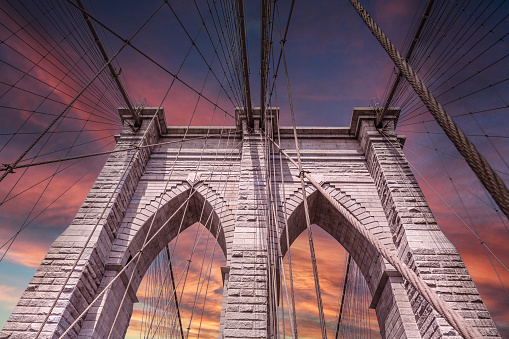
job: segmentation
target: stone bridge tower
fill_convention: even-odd
[[[99,299],[67,334],[71,338],[106,338],[118,313],[111,338],[122,338],[127,330],[138,286],[152,261],[177,234],[178,230],[200,222],[215,236],[227,260],[227,267],[223,268],[224,290],[219,338],[268,338],[267,257],[267,143],[256,114],[254,130],[247,130],[242,110],[237,110],[237,127],[191,127],[186,134],[187,142],[179,143],[186,132],[184,127],[167,127],[162,110],[144,109],[142,127],[136,133],[127,128],[117,138],[117,149],[131,149],[111,155],[69,228],[54,242],[0,334],[0,338],[34,338],[43,324],[39,338],[58,338],[100,294]],[[411,171],[400,146],[404,139],[393,134],[395,110],[384,119],[386,137],[375,128],[373,109],[355,107],[349,128],[297,127],[304,169],[311,172],[323,188],[346,207],[381,241],[392,250],[430,286],[486,337],[499,337],[497,330],[458,252],[441,232]],[[383,338],[434,338],[459,336],[369,243],[363,241],[354,228],[312,185],[306,185],[311,222],[323,228],[350,253],[366,280],[372,295],[371,307],[375,309]],[[288,228],[291,244],[306,228],[298,170],[283,158],[286,205],[289,210]],[[270,126],[264,130],[279,128],[282,146],[291,156],[295,154],[292,128]],[[279,213],[280,246],[284,255],[286,248],[284,215]],[[138,147],[141,140],[143,145],[160,144],[152,147]],[[128,297],[120,304],[126,288]],[[136,268],[128,264],[137,260]]]

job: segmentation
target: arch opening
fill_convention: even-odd
[[[371,244],[358,233],[355,229],[320,192],[314,191],[307,198],[314,239],[314,243],[321,286],[323,280],[329,289],[337,290],[342,283],[344,276],[344,261],[347,253],[351,256],[357,267],[362,280],[366,282],[368,295],[363,297],[370,299],[366,306],[369,306],[376,292],[385,269],[385,264],[382,258]],[[308,266],[311,267],[311,260],[309,256],[309,248],[307,236],[307,229],[303,203],[301,202],[291,213],[288,219],[288,225],[289,243],[293,250],[296,244],[301,251],[307,251]],[[306,277],[310,285],[308,289],[308,301],[313,302],[316,310],[316,298],[311,269]],[[283,256],[287,256],[286,233],[284,227],[281,231],[280,243]],[[377,319],[383,332],[381,320],[377,310],[377,316],[371,321],[376,325]],[[331,327],[331,312],[326,320]],[[322,292],[322,300],[329,297],[324,296]],[[292,261],[295,254],[292,250]],[[338,258],[342,258],[342,262],[338,262]],[[285,268],[288,272],[288,263]],[[332,272],[333,279],[329,276]],[[321,288],[323,292],[326,288]],[[299,312],[297,307],[297,317]]]
[[[145,220],[141,226],[137,226],[135,222],[131,222],[124,225],[118,238],[116,244],[122,243],[122,236],[126,235],[129,239],[121,252],[121,267],[134,260],[125,271],[112,287],[111,292],[106,294],[103,299],[103,304],[108,304],[108,310],[100,309],[88,315],[83,328],[89,331],[93,328],[94,333],[100,337],[107,337],[109,333],[103,333],[113,327],[113,337],[123,337],[127,334],[127,330],[134,310],[134,304],[139,301],[136,291],[140,292],[140,286],[150,267],[156,262],[161,269],[161,263],[168,262],[168,247],[170,255],[176,264],[174,275],[178,299],[184,285],[182,282],[188,280],[191,273],[191,281],[197,265],[191,265],[195,258],[200,264],[203,257],[197,260],[197,254],[210,255],[213,247],[212,257],[214,262],[226,262],[226,242],[220,216],[222,212],[221,208],[216,210],[204,196],[194,189],[188,189],[162,204],[158,210],[148,216],[144,216]],[[117,273],[108,274],[108,267],[101,285],[107,285]],[[221,271],[216,269],[210,273],[214,281],[221,280]],[[166,291],[173,290],[171,286],[171,279],[169,275],[167,281],[169,286],[162,286]],[[193,257],[183,258],[181,254],[186,254],[187,249],[193,253]],[[133,258],[143,247],[143,252],[136,262]],[[128,286],[127,296],[121,306],[120,301]],[[113,326],[114,313],[119,310],[118,319]],[[181,266],[182,259],[185,263],[189,261],[189,265]],[[203,243],[209,249],[203,253]],[[167,269],[156,274],[170,273]],[[144,246],[145,239],[153,239]],[[207,278],[210,272],[202,272]],[[183,325],[187,329],[188,323]],[[136,337],[140,336],[139,331]]]
[[[382,257],[376,250],[341,214],[320,192],[315,191],[307,197],[309,209],[310,219],[311,225],[317,225],[338,242],[352,257],[363,274],[373,295],[375,292],[381,275],[380,266],[384,264]],[[290,246],[296,240],[299,235],[307,229],[303,203],[301,202],[293,211],[288,218],[288,229]],[[286,241],[286,232],[282,228],[280,240],[282,255],[286,255],[287,250]]]
[[[217,244],[212,233],[199,223],[195,223],[180,234],[179,239],[173,239],[168,245],[170,253],[174,252],[172,258],[172,268],[170,272],[167,251],[165,247],[156,257],[146,272],[136,293],[139,303],[134,304],[133,312],[125,338],[129,339],[151,337],[159,338],[172,337],[181,337],[181,327],[185,337],[189,326],[189,338],[197,337],[206,338],[217,338],[220,319],[223,286],[220,268],[226,265],[226,258]],[[175,292],[173,288],[174,282],[176,286]],[[171,277],[173,272],[173,281]]]
[[[347,260],[347,252],[336,239],[335,239],[318,225],[312,225],[313,238],[316,251],[316,257],[320,282],[322,299],[328,337],[335,338],[336,332],[340,332],[338,338],[381,338],[375,311],[369,308],[371,294],[361,273],[350,269],[346,292],[344,289]],[[299,337],[312,338],[320,337],[321,335],[311,261],[308,241],[307,232],[305,229],[293,242],[291,246],[292,268],[294,281],[297,324]],[[287,287],[281,286],[284,300],[285,314],[285,327],[290,328],[289,316],[285,288],[290,294],[288,255],[287,251],[284,262]],[[344,307],[342,313],[341,325],[338,331],[338,318],[343,292],[347,295],[343,301]]]

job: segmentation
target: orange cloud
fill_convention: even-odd
[[[11,247],[4,259],[13,263],[29,267],[34,269],[38,268],[47,252],[49,248],[49,244],[41,242],[40,240],[32,239],[26,239],[21,237],[16,240],[15,244]],[[3,244],[11,235],[3,231],[0,236],[0,240]],[[2,255],[5,249],[6,248],[2,248]]]

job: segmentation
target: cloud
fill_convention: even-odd
[[[41,238],[26,239],[26,237],[21,237],[16,240],[14,245],[10,248],[4,260],[20,265],[32,268],[38,268],[47,252],[50,244],[41,240]],[[0,238],[3,244],[5,240],[7,240],[10,233],[6,235],[4,230],[2,233]],[[6,248],[4,247],[1,252],[3,254]]]
[[[21,296],[21,295],[23,291],[22,289],[17,287],[5,285],[0,285],[0,295],[1,307],[10,310],[15,306]]]
[[[192,256],[190,251],[194,246],[196,236],[200,234],[202,229],[194,225],[180,234],[177,245],[177,249],[172,261],[175,281],[177,285],[177,294],[179,298],[179,308],[184,332],[187,328],[192,314],[193,318],[190,330],[190,337],[196,336],[200,327],[200,336],[205,338],[216,337],[219,325],[219,317],[221,310],[222,293],[220,293],[222,286],[220,267],[225,265],[225,259],[219,246],[215,247],[211,270],[210,279],[205,271],[211,257],[214,239],[209,237],[208,247],[205,239],[209,235],[208,231],[204,231]],[[147,301],[155,295],[163,295],[165,299],[170,297],[170,303],[164,301],[160,303],[158,309],[163,310],[168,305],[174,305],[174,299],[172,287],[161,289],[161,286],[172,286],[166,259],[159,258],[155,261],[159,263],[159,269],[152,268],[145,276],[137,292],[140,303],[136,305],[127,336],[137,337],[144,326],[146,332],[147,324],[142,325],[143,318],[150,319],[152,313],[143,313],[150,310],[149,306],[154,304]],[[170,245],[170,251],[173,252],[174,240]],[[169,308],[173,310],[171,314],[175,315],[174,306]],[[192,263],[186,269],[189,258]],[[195,294],[198,296],[195,307]],[[155,323],[159,321],[160,317],[156,317]],[[166,276],[166,280],[159,275]],[[206,304],[204,300],[206,290]],[[201,272],[203,262],[205,263]]]

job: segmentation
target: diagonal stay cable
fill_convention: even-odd
[[[79,159],[91,157],[128,151],[141,149],[170,144],[177,143],[184,141],[189,141],[203,139],[207,137],[196,137],[194,138],[180,139],[175,141],[171,141],[152,144],[142,145],[124,148],[120,149],[116,149],[109,151],[88,154],[77,156],[51,160],[36,162],[28,164],[20,164],[12,167],[6,166],[0,167],[0,171],[7,171],[12,168],[13,169],[23,168],[42,165],[54,163]],[[225,132],[216,134],[210,134],[210,136],[217,136],[226,134],[232,132],[226,131]],[[234,133],[240,133],[238,130]]]
[[[7,248],[0,259],[0,263],[14,243],[18,236],[26,227],[28,221],[31,215],[34,211],[55,178],[56,175],[59,171],[63,164],[64,163],[59,163],[53,174],[50,177],[42,191],[28,214],[25,219],[23,223],[13,237],[11,237],[9,246]],[[70,147],[67,150],[66,155],[68,155],[76,144],[80,136],[87,126],[88,120],[83,125],[81,129],[72,142]],[[53,203],[51,203],[38,214],[37,217],[41,215],[45,210],[49,208]],[[16,185],[14,185],[9,192],[5,197],[3,203],[9,196],[12,191]],[[26,170],[20,177],[19,180],[26,174]],[[109,146],[109,144],[101,147],[100,149],[104,149],[104,148]],[[57,124],[60,125],[63,120],[62,120]],[[35,218],[30,221],[31,223]],[[18,180],[16,184],[20,181]],[[91,114],[88,116],[91,117]],[[50,140],[48,139],[46,142]],[[82,179],[80,178],[78,181]],[[71,187],[75,185],[73,184]],[[80,160],[76,161],[79,162]]]
[[[417,169],[416,167],[409,163],[410,166],[428,185],[440,198],[447,206],[460,220],[467,228],[476,238],[484,248],[488,250],[500,264],[505,270],[509,272],[509,269],[498,257],[486,244],[483,240],[459,215],[445,200],[434,188]]]
[[[170,261],[176,249],[180,234],[187,211],[187,206],[186,206],[183,213],[177,233],[174,246],[170,256]],[[166,181],[166,185],[169,183],[181,151],[184,144],[181,141],[177,155],[173,161],[168,180]],[[196,104],[189,122],[185,132],[183,141],[185,141],[192,121],[199,103],[201,97],[198,97]],[[207,141],[210,134],[210,131],[216,111],[216,107],[215,107],[212,114],[205,139]],[[201,164],[202,160],[205,149],[206,141],[205,142],[200,153],[200,156],[196,170],[197,172]],[[155,318],[155,312],[150,321],[149,330],[145,337],[147,338],[150,333],[152,329],[153,322]],[[167,276],[165,276],[159,295],[162,293],[162,288],[165,284]],[[220,88],[216,101],[220,99],[221,89]],[[204,87],[208,78],[208,72],[204,82],[203,87]],[[216,160],[218,155],[219,147],[216,150]],[[158,308],[160,299],[155,307]],[[219,142],[220,144],[222,137],[222,133],[221,135]],[[158,205],[160,205],[162,201],[158,201]],[[222,130],[224,129],[224,119],[223,123]],[[205,201],[204,203],[202,213],[205,206]],[[230,135],[228,132],[228,141]],[[150,226],[152,227],[153,220]],[[191,190],[189,194],[193,193]],[[211,59],[214,60],[215,56]],[[179,323],[181,320],[179,317]],[[159,210],[159,207],[156,209]],[[225,117],[226,120],[226,114]],[[201,215],[200,218],[201,221]]]
[[[493,170],[489,164],[463,132],[455,123],[451,117],[428,89],[420,78],[402,57],[396,48],[370,16],[358,0],[350,0],[351,3],[373,34],[377,39],[393,61],[395,63],[429,110],[454,144],[458,150],[465,158],[467,162],[479,179],[490,193],[499,206],[507,217],[509,217],[509,191],[505,184]]]
[[[438,148],[423,144],[410,139],[406,139],[405,143],[410,142],[415,144],[419,146],[427,148],[448,156],[459,159],[464,160],[464,158],[460,156],[438,149]],[[509,173],[494,169],[497,173],[509,176]],[[420,133],[425,133],[427,132],[407,131],[411,133],[413,132]],[[434,134],[435,133],[429,132],[430,134]]]
[[[9,244],[8,248],[4,252],[0,261],[1,262],[16,238],[21,232],[29,226],[47,210],[72,188],[88,174],[98,165],[101,163],[101,159],[100,159],[92,166],[81,176],[72,184],[65,190],[43,209],[29,221],[24,223],[20,229],[0,246],[0,250],[8,244]],[[76,164],[78,161],[76,163],[72,164],[65,168],[59,171],[62,171]],[[58,172],[54,174],[58,174]]]
[[[105,29],[119,39],[124,42],[124,46],[128,45],[155,65],[160,68],[186,87],[215,107],[216,107],[226,114],[233,118],[234,116],[221,107],[214,103],[212,100],[205,96],[199,91],[185,81],[176,74],[172,72],[163,66],[158,62],[135,46],[131,42],[132,38],[127,40],[123,38],[117,33],[104,24],[89,13],[83,10],[78,7],[70,0],[64,0],[66,1],[88,15],[90,18],[96,22]],[[161,6],[165,4],[163,2]],[[116,56],[115,55],[112,59]]]
[[[390,250],[379,240],[344,206],[330,195],[309,173],[303,171],[303,176],[336,208],[367,241],[369,241],[382,256],[401,273],[404,278],[423,296],[426,301],[430,303],[439,314],[447,320],[449,324],[463,336],[468,339],[478,339],[482,338],[478,331],[474,328],[446,302],[441,298],[410,268],[396,254]],[[289,156],[272,138],[271,140],[294,166],[298,168],[298,163]]]
[[[308,203],[307,200],[306,189],[304,181],[304,172],[302,167],[299,144],[296,128],[295,117],[291,93],[288,71],[284,46],[282,43],[281,48],[281,52],[284,66],[289,99],[291,116],[292,117],[293,133],[298,162],[299,175],[301,186],[304,209],[308,236],[308,240],[310,251],[313,270],[313,274],[315,286],[315,290],[319,314],[320,326],[322,337],[323,339],[327,339],[326,326],[321,295],[316,259],[312,233],[311,226]]]
[[[112,201],[124,178],[132,164],[135,160],[139,154],[139,150],[136,150],[130,158],[128,164],[123,170],[120,179],[115,186],[115,188],[109,198],[107,203],[103,209],[97,221],[86,240],[67,276],[60,290],[57,294],[53,303],[43,321],[36,335],[35,339],[39,337],[43,329],[58,301],[61,295],[73,272],[91,240],[103,217],[106,212],[107,208]],[[146,136],[157,116],[158,110],[154,115],[151,120],[146,130],[139,143],[141,146],[145,141]]]
[[[21,111],[32,114],[31,113],[48,116],[52,116],[54,117],[58,115],[58,114],[43,111],[32,109],[26,109],[19,107],[14,106],[0,105],[0,108],[8,110],[17,111]],[[119,125],[116,121],[115,123],[111,122],[96,120],[90,119],[89,122],[114,126],[119,126]],[[67,119],[71,120],[84,121],[88,120],[88,119],[77,117],[67,115],[62,117],[62,119]],[[103,117],[98,117],[101,118]]]
[[[67,166],[60,169],[58,171],[35,183],[12,196],[5,195],[7,196],[0,202],[0,206],[27,192],[31,189],[35,187],[49,179],[53,176],[64,171],[69,168],[73,166],[79,162],[79,160],[77,161],[72,163]],[[111,137],[113,135],[108,135],[108,136],[98,139],[93,140],[88,142],[77,145],[78,146],[96,142],[97,141]],[[102,147],[100,148],[104,148],[109,146],[112,142],[109,142],[109,143]],[[63,150],[67,150],[69,148],[64,148],[54,152],[58,152]]]
[[[119,49],[113,56],[95,75],[82,89],[73,99],[59,115],[48,125],[44,132],[39,135],[32,143],[13,163],[9,164],[9,168],[0,176],[0,183],[10,172],[11,174],[13,170],[13,166],[16,166],[24,157],[37,143],[51,128],[70,108],[86,90],[93,82],[102,72],[120,53],[129,43],[141,30],[153,17],[159,10],[163,6],[164,1],[145,21],[128,40],[125,40],[123,45]],[[35,338],[38,338],[42,329],[42,325],[41,328],[38,332]],[[44,323],[48,320],[46,316]]]
[[[133,280],[136,269],[139,263],[140,257],[135,260],[134,268],[131,273],[130,277],[120,303],[120,305],[117,311],[110,329],[107,339],[109,339],[112,335],[123,304]],[[174,160],[169,174],[164,187],[163,192],[167,192],[166,191],[169,185],[183,146],[181,142],[176,156]],[[197,99],[194,109],[192,113],[185,131],[183,139],[187,137],[190,127],[197,110],[201,97],[200,95]],[[154,217],[151,221],[146,235],[143,244],[145,244],[149,238],[152,229],[156,218]],[[206,75],[201,88],[200,93],[203,91],[207,83],[207,81],[211,72],[209,70]],[[166,92],[161,101],[161,105],[162,105],[173,85],[175,78],[174,78],[171,85]],[[163,200],[162,197],[160,198],[156,210],[156,215],[159,211]],[[215,54],[212,59],[211,64],[215,59]],[[203,154],[204,147],[202,151]]]
[[[144,249],[150,245],[155,239],[157,239],[164,228],[165,225],[170,222],[173,218],[182,208],[194,195],[197,191],[193,189],[191,195],[186,198],[182,203],[175,211],[165,222],[152,236],[141,249],[136,252],[131,259],[115,276],[105,287],[102,291],[98,293],[96,297],[90,303],[76,318],[74,322],[70,324],[68,328],[60,335],[59,339],[63,339],[68,333],[87,313],[94,305],[109,289],[117,279],[119,279],[122,274],[135,260],[138,257],[142,254]],[[222,162],[214,167],[216,168],[222,165]],[[239,141],[239,142],[236,146],[238,147],[243,141]],[[225,162],[227,157],[225,156],[223,162]],[[230,153],[231,155],[233,152],[234,147]]]

